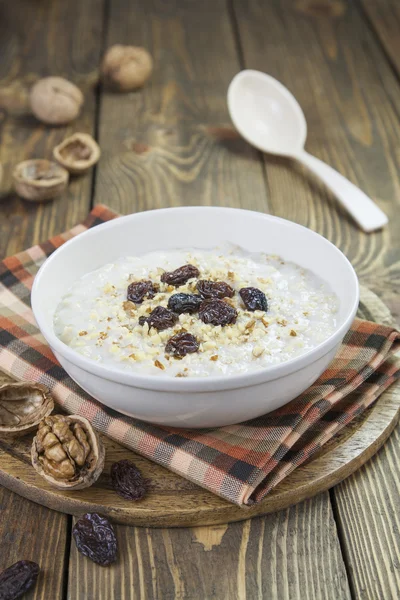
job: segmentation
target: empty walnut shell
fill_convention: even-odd
[[[39,423],[43,418],[48,416],[54,410],[54,403],[47,387],[40,384],[19,382],[15,383],[6,383],[0,386],[0,435],[18,437],[23,435],[36,429]]]
[[[105,452],[104,447],[98,435],[86,419],[77,415],[53,415],[45,418],[40,422],[37,433],[32,443],[31,456],[33,466],[39,474],[49,482],[52,486],[62,490],[81,489],[91,486],[99,477],[104,467]]]
[[[116,44],[108,49],[103,59],[101,68],[102,78],[106,85],[116,90],[123,92],[127,92],[142,87],[152,73],[153,67],[153,61],[151,55],[145,48],[139,47]]]
[[[54,159],[72,174],[77,175],[85,172],[98,162],[100,155],[100,148],[96,141],[89,134],[83,133],[76,133],[66,139],[53,149],[53,153]]]
[[[67,186],[69,177],[68,171],[56,163],[43,159],[34,159],[22,162],[17,165],[14,170],[13,175],[14,184],[17,194],[23,198],[30,201],[46,201],[61,195]]]

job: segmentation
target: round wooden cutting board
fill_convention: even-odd
[[[368,460],[381,446],[393,430],[398,420],[400,403],[400,385],[396,384],[383,394],[373,406],[328,443],[310,460],[296,470],[282,482],[260,503],[248,508],[240,508],[224,500],[125,448],[103,436],[106,452],[106,460],[104,472],[96,484],[87,489],[74,492],[64,492],[53,489],[32,468],[30,459],[31,435],[16,440],[0,439],[0,484],[28,499],[53,509],[70,514],[81,515],[87,512],[99,512],[109,516],[113,521],[126,524],[151,527],[193,526],[228,523],[280,510],[332,487],[348,476]],[[131,459],[150,480],[148,496],[142,501],[135,503],[120,498],[111,488],[109,475],[111,464],[122,459]],[[391,320],[390,314],[385,306],[369,290],[363,290],[359,316],[390,324]]]

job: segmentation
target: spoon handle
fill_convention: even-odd
[[[322,161],[303,150],[294,157],[307,166],[316,174],[335,195],[340,202],[352,216],[361,228],[366,232],[371,232],[382,227],[387,224],[388,219],[385,213],[362,191],[347,179],[331,167]]]

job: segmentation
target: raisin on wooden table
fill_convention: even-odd
[[[131,500],[141,500],[146,494],[147,490],[146,481],[142,476],[138,468],[130,461],[125,459],[114,463],[111,468],[111,480],[113,488],[117,494],[126,499]]]
[[[0,574],[0,600],[15,600],[24,594],[35,584],[40,570],[38,564],[32,561],[26,560],[22,560],[13,564]]]
[[[117,542],[114,530],[108,519],[96,513],[88,513],[81,517],[76,523],[72,530],[72,534],[79,552],[80,552],[89,558],[94,562],[102,566],[106,566],[116,561],[117,553]]]

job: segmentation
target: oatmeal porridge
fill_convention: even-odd
[[[75,282],[59,303],[54,316],[54,332],[65,343],[79,353],[102,364],[141,374],[178,377],[199,377],[245,373],[281,363],[298,356],[319,344],[332,334],[336,328],[337,298],[325,283],[309,271],[275,256],[259,253],[251,253],[229,245],[211,250],[185,249],[152,252],[141,256],[123,257],[84,276]]]

